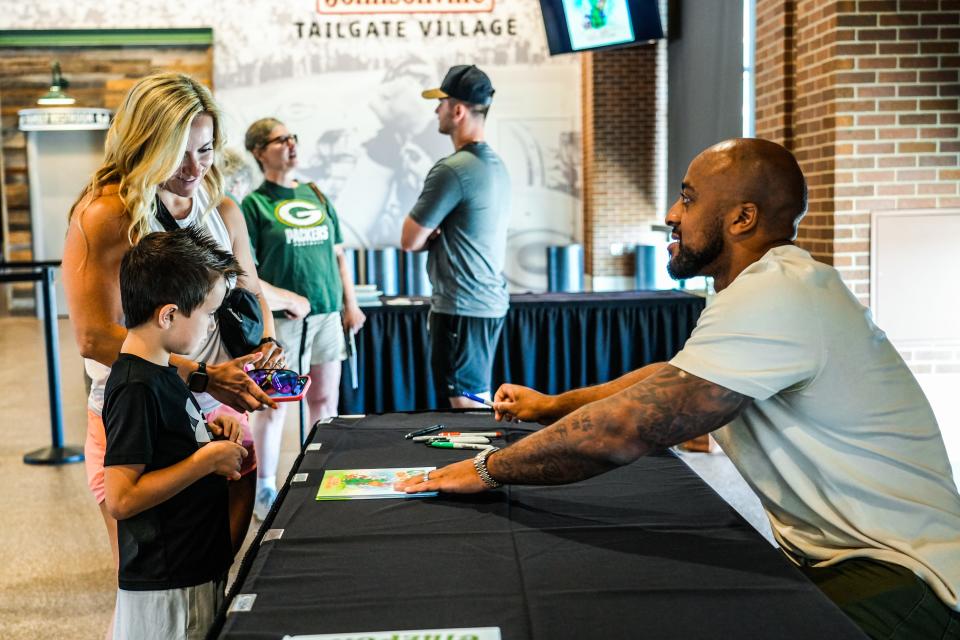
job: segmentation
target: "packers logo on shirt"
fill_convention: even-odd
[[[275,208],[275,215],[278,221],[286,225],[296,227],[312,227],[323,223],[326,216],[326,211],[322,208],[318,208],[316,204],[307,200],[286,200],[277,204]]]

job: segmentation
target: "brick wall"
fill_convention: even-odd
[[[661,41],[656,44],[583,54],[584,210],[584,237],[586,270],[592,277],[632,276],[634,272],[632,253],[611,255],[611,245],[638,243],[652,222],[660,223],[665,212],[660,210],[662,182],[665,170],[666,64],[666,42]]]
[[[910,344],[900,344],[896,345],[899,352],[915,374],[960,374],[960,344],[946,344],[942,341],[936,342],[914,342]]]
[[[875,210],[932,208],[958,206],[960,143],[958,109],[960,57],[960,1],[930,0],[923,2],[902,0],[881,2],[864,0],[838,15],[837,48],[851,58],[854,65],[836,77],[838,122],[843,145],[838,147],[836,215],[836,264],[855,293],[866,302],[869,295],[869,264],[870,212]]]
[[[50,83],[50,60],[59,60],[65,77],[71,82],[67,93],[77,100],[76,107],[102,107],[116,109],[129,88],[139,79],[155,71],[172,70],[190,74],[208,86],[212,86],[212,49],[208,47],[159,47],[155,48],[100,48],[0,49],[0,92],[2,99],[0,106],[0,155],[2,159],[0,177],[0,213],[3,217],[4,243],[9,261],[24,261],[32,259],[29,185],[25,135],[18,128],[18,110],[35,107],[37,98],[48,90]],[[0,288],[0,311],[32,312],[34,301],[33,284],[17,284]]]
[[[876,210],[960,207],[960,115],[958,111],[960,55],[960,0],[799,0],[792,2],[757,0],[757,135],[782,142],[795,153],[810,182],[810,211],[801,228],[799,242],[820,260],[835,265],[863,304],[869,304],[870,213]]]
[[[796,7],[796,0],[756,0],[755,82],[756,97],[755,112],[756,131],[763,132],[763,137],[793,149],[794,85],[794,31]]]
[[[834,35],[836,31],[838,3],[819,0],[799,0],[796,4],[794,32],[794,72],[793,151],[805,173],[809,191],[808,210],[797,241],[817,259],[833,265],[835,249],[834,191],[838,136],[834,83],[837,70],[847,68],[851,61],[847,58],[838,55]]]

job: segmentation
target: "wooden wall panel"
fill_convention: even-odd
[[[31,236],[25,135],[18,130],[18,110],[36,107],[36,99],[48,90],[51,78],[50,65],[54,59],[60,62],[63,75],[71,84],[65,91],[77,100],[76,106],[116,109],[129,88],[140,78],[158,71],[177,71],[189,74],[212,89],[213,66],[212,48],[208,46],[175,47],[166,46],[151,48],[134,47],[22,49],[10,48],[0,49],[0,129],[3,193],[7,209],[0,209],[0,215],[4,215],[2,240],[5,258],[11,260],[31,260]],[[10,311],[33,312],[32,285],[16,285],[9,303]]]

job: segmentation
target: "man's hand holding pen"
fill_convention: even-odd
[[[524,386],[511,384],[502,384],[495,393],[493,402],[494,416],[497,421],[517,422],[521,421],[548,424],[555,420],[552,411],[552,396],[546,395]]]

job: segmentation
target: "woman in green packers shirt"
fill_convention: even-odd
[[[274,314],[277,338],[290,354],[303,353],[298,371],[311,374],[312,383],[307,392],[308,422],[337,414],[342,359],[346,357],[344,330],[355,332],[364,324],[365,316],[358,307],[342,250],[342,237],[337,215],[332,205],[312,183],[300,183],[294,177],[297,166],[297,138],[277,119],[265,118],[253,123],[247,130],[245,144],[263,173],[265,181],[244,199],[241,207],[246,221],[263,292]],[[276,472],[286,404],[281,404],[279,409],[255,413],[251,420],[258,457],[258,480],[254,514],[262,521],[276,496]]]

